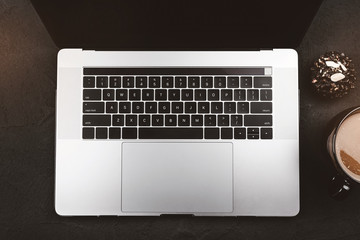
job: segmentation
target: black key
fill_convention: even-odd
[[[167,100],[167,90],[165,89],[156,89],[155,92],[155,100]]]
[[[254,77],[254,88],[271,88],[272,86],[272,77]]]
[[[129,92],[129,100],[140,100],[141,98],[141,90],[139,89],[130,89]]]
[[[90,128],[87,127],[83,128],[82,134],[82,138],[85,139],[94,139],[94,128]]]
[[[110,126],[111,124],[111,116],[109,115],[83,115],[83,126]]]
[[[180,100],[180,90],[176,89],[172,89],[168,90],[168,99],[171,100],[177,101]]]
[[[181,93],[182,97],[181,95],[183,101],[186,100],[184,101],[189,100],[193,100],[193,90],[189,89],[184,89],[180,91],[182,92]]]
[[[247,137],[249,139],[259,139],[259,134],[253,134],[249,135],[249,133]]]
[[[177,122],[177,116],[175,115],[165,115],[165,126],[176,126]]]
[[[227,88],[239,88],[239,77],[228,77],[227,80]]]
[[[247,90],[247,100],[250,101],[258,101],[259,99],[259,90],[251,89],[252,90]]]
[[[242,126],[242,115],[231,115],[231,126]]]
[[[183,113],[183,102],[173,102],[171,103],[172,107],[172,113]]]
[[[128,90],[126,89],[117,89],[116,92],[116,100],[127,100],[128,96]]]
[[[136,88],[147,88],[147,77],[143,76],[137,76],[136,79]]]
[[[83,100],[101,100],[101,90],[99,89],[84,89],[83,92]]]
[[[204,88],[212,88],[213,86],[213,77],[201,77],[201,87]]]
[[[218,139],[220,138],[219,133],[219,128],[205,128],[205,133],[204,131],[205,139]]]
[[[123,88],[134,88],[134,77],[124,76],[123,79]]]
[[[229,126],[229,115],[218,115],[218,126]]]
[[[126,118],[126,126],[137,126],[137,115],[126,115],[125,120]]]
[[[222,113],[223,111],[223,103],[221,102],[212,102],[211,105],[211,113]]]
[[[244,126],[272,126],[272,116],[270,115],[245,115],[244,118]]]
[[[110,88],[120,88],[121,86],[121,77],[119,76],[112,76],[114,77],[110,77]]]
[[[146,102],[145,105],[145,113],[157,113],[157,103],[155,102]]]
[[[131,102],[119,102],[119,113],[130,113],[131,111]]]
[[[122,128],[122,138],[125,139],[137,139],[137,128]]]
[[[163,126],[164,124],[164,115],[152,115],[152,126]]]
[[[198,77],[188,77],[188,88],[199,88],[200,86],[200,78]]]
[[[83,113],[104,113],[104,102],[83,102]]]
[[[207,126],[216,126],[216,115],[205,115],[204,118],[204,125]]]
[[[133,102],[132,105],[132,113],[144,113],[144,102]]]
[[[246,98],[245,99],[246,91],[242,89],[235,89],[234,92],[234,101],[244,101]]]
[[[208,100],[211,101],[218,101],[219,99],[219,90],[215,89],[212,89],[208,90]]]
[[[167,76],[163,76],[162,79],[162,88],[173,88],[173,77]]]
[[[97,88],[107,88],[108,86],[108,77],[100,76],[98,77],[96,77],[96,84]]]
[[[178,125],[181,126],[190,126],[190,115],[178,115]]]
[[[186,77],[175,77],[175,87],[178,88],[186,88],[187,86],[187,81]]]
[[[139,115],[139,125],[142,126],[150,126],[150,115]]]
[[[191,115],[191,125],[194,126],[203,126],[203,115]]]
[[[234,128],[234,139],[246,139],[246,128]]]
[[[217,88],[226,88],[226,78],[224,77],[215,77],[214,80],[214,87]]]
[[[241,88],[252,88],[252,77],[241,77]]]
[[[221,128],[221,139],[232,139],[233,137],[233,129],[231,128]]]
[[[113,115],[112,121],[112,125],[115,126],[123,126],[124,124],[124,115]]]
[[[247,133],[250,134],[259,134],[259,128],[247,128]]]
[[[107,139],[107,128],[96,128],[96,139]]]
[[[270,102],[251,102],[250,106],[251,108],[251,113],[272,113],[272,103]]]
[[[196,113],[196,102],[185,102],[185,113]]]
[[[119,128],[109,128],[109,139],[120,139],[121,137],[121,129]]]
[[[224,113],[236,113],[236,103],[234,102],[224,102],[224,108],[223,106]]]
[[[247,102],[238,102],[237,105],[237,113],[249,113],[249,103]]]
[[[261,139],[272,139],[272,128],[261,128]]]
[[[209,113],[209,102],[198,102],[198,112],[201,113]]]
[[[142,100],[152,100],[150,101],[154,100],[154,90],[152,89],[146,89],[142,90]]]
[[[247,138],[250,139],[259,139],[259,129],[257,128],[248,128],[247,131]]]
[[[195,100],[198,101],[206,100],[206,90],[200,89],[196,89],[195,92]]]
[[[103,100],[114,100],[115,98],[115,93],[113,89],[104,89],[103,92]]]
[[[87,76],[83,77],[83,87],[86,88],[94,88],[95,86],[95,77],[90,77]]]
[[[271,101],[272,99],[272,90],[264,89],[265,90],[260,90],[260,100],[263,101]]]
[[[106,102],[106,113],[117,113],[118,111],[118,103],[116,102]]]
[[[150,77],[149,78],[149,87],[152,88],[160,88],[160,77],[156,77],[152,76]]]
[[[232,90],[227,89],[223,89],[222,91],[221,89],[221,100],[226,101],[232,100]]]
[[[158,109],[159,113],[170,113],[170,102],[159,102],[158,105]]]
[[[202,139],[203,137],[203,129],[201,128],[180,128],[176,127],[178,128],[139,128],[139,139]]]

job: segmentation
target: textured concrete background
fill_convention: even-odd
[[[58,217],[54,210],[54,150],[56,59],[57,49],[30,3],[26,0],[0,0],[0,239],[197,239],[360,239],[360,207],[360,189],[355,189],[351,196],[341,203],[330,199],[327,194],[328,183],[332,173],[332,169],[324,152],[323,131],[328,120],[338,112],[352,106],[360,105],[360,86],[353,90],[350,95],[338,100],[326,100],[316,95],[311,88],[309,67],[317,57],[328,50],[336,50],[346,53],[353,59],[357,71],[360,75],[360,1],[354,0],[343,1],[333,0],[325,0],[298,50],[300,67],[301,109],[300,129],[301,133],[301,210],[296,218],[254,218],[242,217],[238,218],[164,217]]]

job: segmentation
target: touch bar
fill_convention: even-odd
[[[84,68],[83,71],[84,75],[264,75],[264,68],[219,68],[210,67],[206,68],[196,68],[192,67],[184,68],[157,68],[152,67],[150,68]]]

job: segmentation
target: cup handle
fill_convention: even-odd
[[[348,195],[351,189],[351,185],[349,181],[341,175],[337,174],[331,179],[331,183],[329,191],[330,196],[335,199],[337,200],[341,200],[345,199]]]

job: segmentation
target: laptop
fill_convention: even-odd
[[[32,0],[34,6],[59,49],[57,67],[56,122],[55,211],[62,216],[158,216],[170,214],[187,214],[197,216],[296,216],[300,208],[299,181],[299,112],[298,55],[294,48],[299,44],[319,6],[320,0],[305,4],[282,1],[270,1],[262,4],[232,2],[203,4],[184,1],[176,2],[151,3],[147,1],[133,3],[120,1],[94,2],[79,1],[75,2]]]

